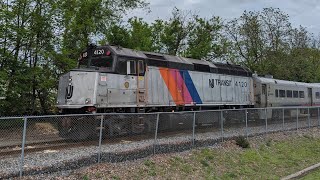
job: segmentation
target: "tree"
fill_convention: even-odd
[[[265,50],[265,43],[264,43],[262,27],[261,22],[259,19],[259,12],[249,12],[245,11],[240,18],[230,21],[226,26],[226,31],[229,37],[233,43],[233,47],[232,51],[237,54],[234,59],[232,59],[234,63],[239,63],[244,65],[253,71],[257,70],[257,66],[261,63]]]
[[[223,26],[219,17],[213,17],[208,20],[195,16],[193,20],[191,21],[193,25],[192,29],[189,31],[187,41],[187,47],[184,53],[186,56],[191,57],[197,59],[210,59],[212,60],[219,57],[223,56],[225,50],[224,46],[227,44],[222,43],[222,28]]]
[[[9,0],[0,2],[0,92],[0,96],[5,96],[6,99],[0,101],[0,114],[8,115],[13,114],[49,113],[55,103],[56,89],[59,75],[75,67],[77,58],[80,51],[93,39],[114,21],[120,18],[123,13],[132,8],[142,7],[146,5],[142,0],[131,0],[127,1],[123,0],[103,0],[85,1],[73,0],[69,1],[63,0],[56,1],[52,0]]]
[[[191,22],[192,17],[190,11],[185,12],[181,12],[179,9],[175,8],[172,13],[172,17],[168,20],[170,21],[164,21],[163,32],[160,37],[163,47],[164,53],[172,55],[177,55],[182,53],[186,48],[186,39],[188,35],[189,30],[193,28],[193,24]]]

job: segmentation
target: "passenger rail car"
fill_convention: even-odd
[[[254,77],[254,82],[255,104],[256,107],[278,107],[285,106],[283,107],[290,106],[311,106],[320,105],[320,85],[313,83],[308,83],[289,81],[263,77]]]

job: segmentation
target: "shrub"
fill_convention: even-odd
[[[245,137],[241,136],[240,136],[235,139],[237,140],[235,140],[237,145],[243,148],[249,148],[250,146],[249,142]]]

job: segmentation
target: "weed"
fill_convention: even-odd
[[[95,176],[97,178],[102,178],[102,174],[100,173],[96,173]]]
[[[149,160],[145,160],[144,163],[144,165],[148,167],[154,166],[156,164],[154,162],[148,159]]]
[[[155,163],[153,161],[149,160],[145,160],[144,163],[144,165],[148,167],[148,174],[151,176],[156,176],[156,170]]]
[[[231,172],[227,172],[223,175],[222,179],[235,179],[237,176],[235,173]]]
[[[310,139],[314,139],[314,137],[309,135],[305,135],[307,134],[303,135],[304,138]]]
[[[200,160],[200,162],[203,166],[208,167],[209,167],[209,163],[204,159]]]
[[[201,151],[201,155],[203,155],[206,159],[210,160],[214,159],[214,156],[212,151],[207,148],[206,148],[202,150]]]
[[[89,180],[89,179],[88,175],[84,175],[82,179],[85,180]]]
[[[192,166],[190,164],[186,163],[182,165],[181,170],[182,172],[186,173],[190,173],[192,170]]]
[[[268,139],[266,143],[266,146],[270,147],[272,144],[272,140],[270,139]]]
[[[111,178],[114,180],[120,180],[120,177],[119,176],[113,175]]]
[[[241,136],[240,136],[235,139],[237,140],[235,140],[237,145],[243,148],[250,148],[250,146],[249,142],[245,137]]]

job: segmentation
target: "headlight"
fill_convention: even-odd
[[[85,101],[85,104],[90,104],[91,103],[91,99],[89,98],[88,97]]]

